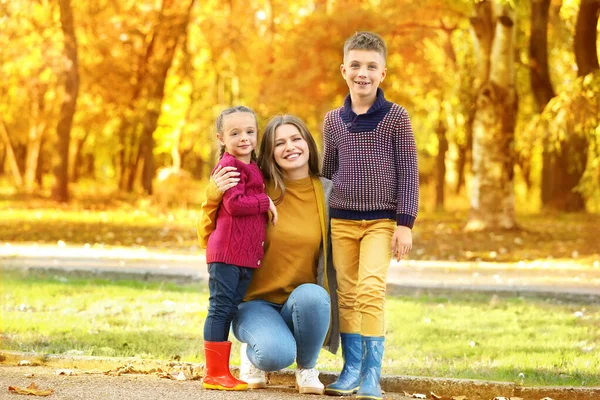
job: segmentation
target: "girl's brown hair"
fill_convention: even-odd
[[[249,113],[253,115],[255,120],[257,132],[258,132],[258,121],[256,115],[253,110],[247,107],[243,106],[236,106],[225,109],[219,115],[216,120],[216,130],[218,134],[223,135],[223,130],[224,120],[225,116],[238,112],[245,112]],[[226,150],[224,145],[220,144],[219,147],[218,160],[222,158]],[[257,161],[257,156],[254,150],[251,153],[251,161]]]
[[[274,157],[275,143],[275,132],[280,126],[288,124],[297,128],[301,135],[308,145],[309,155],[308,163],[310,176],[320,176],[319,165],[319,156],[318,149],[313,137],[304,122],[298,117],[291,115],[280,115],[272,118],[268,123],[263,134],[261,142],[259,155],[257,163],[264,176],[265,180],[270,181],[274,184],[274,188],[280,192],[280,196],[274,200],[274,204],[280,204],[285,194],[285,187],[283,179],[283,171],[275,161]]]

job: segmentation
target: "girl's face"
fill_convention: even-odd
[[[226,151],[241,161],[250,164],[252,151],[255,149],[257,141],[257,126],[255,118],[253,114],[246,112],[236,112],[224,116],[223,123],[223,132],[216,134],[221,144],[225,147]]]
[[[308,163],[310,154],[307,143],[296,126],[289,124],[280,125],[275,131],[274,146],[274,160],[281,169],[284,176],[288,179],[301,179],[309,176],[309,167]]]

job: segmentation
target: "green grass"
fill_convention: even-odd
[[[495,296],[479,293],[413,294],[389,297],[387,304],[388,328],[383,374],[396,374],[512,381],[529,385],[600,386],[600,303],[597,298],[571,299]],[[70,350],[82,350],[86,355],[109,356],[134,356],[164,359],[180,358],[186,361],[203,361],[202,335],[208,295],[206,285],[201,283],[147,282],[99,279],[90,276],[58,275],[42,272],[3,271],[0,285],[2,300],[2,349],[38,352],[44,354],[63,353]],[[341,367],[341,353],[335,356],[323,351],[318,363],[320,370],[340,371]],[[236,341],[231,363],[239,363]]]

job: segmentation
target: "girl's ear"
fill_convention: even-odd
[[[221,133],[217,133],[216,136],[217,139],[221,145],[225,145],[223,138]]]

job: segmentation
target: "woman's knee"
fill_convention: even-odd
[[[272,340],[268,340],[263,343],[255,343],[252,347],[254,354],[249,357],[253,364],[260,369],[268,372],[280,370],[289,366],[294,363],[296,356],[296,342],[286,343],[278,341],[277,338],[272,338]]]
[[[291,300],[295,303],[309,306],[330,305],[330,298],[328,292],[322,287],[318,285],[314,284],[303,284],[294,289],[287,301]]]

